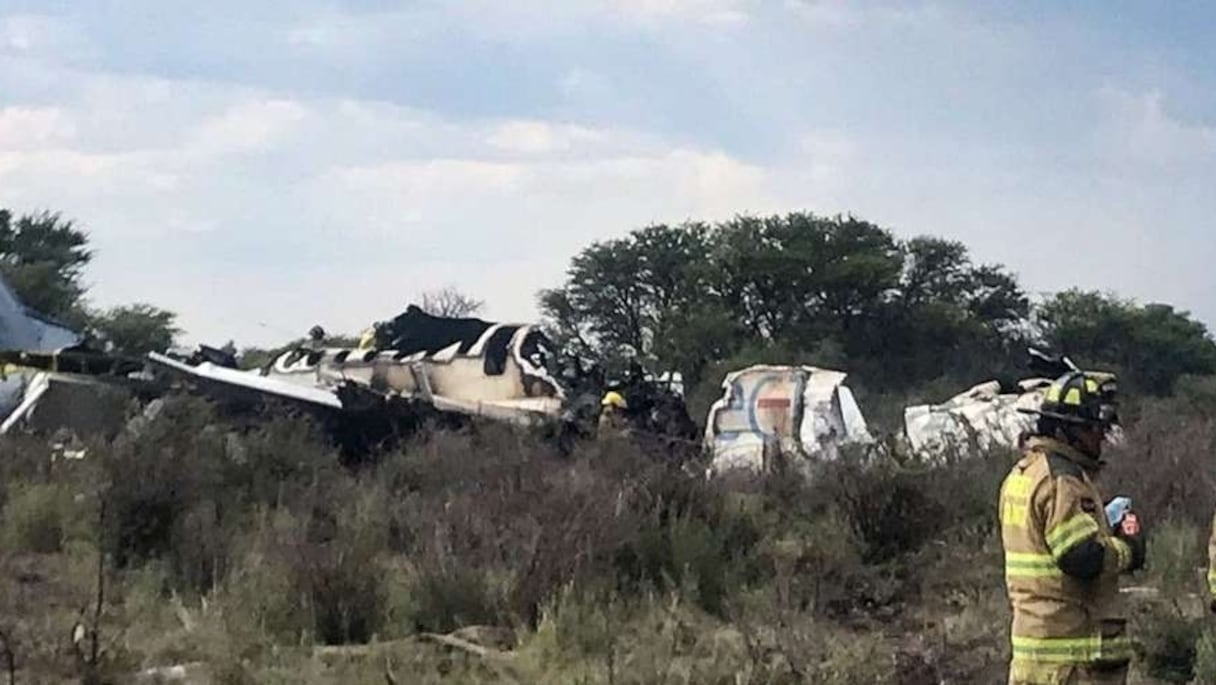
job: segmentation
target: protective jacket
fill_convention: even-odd
[[[1212,528],[1208,546],[1209,564],[1207,578],[1208,589],[1212,599],[1216,600],[1216,516],[1214,516],[1212,522]]]
[[[623,413],[610,407],[606,407],[601,412],[599,416],[597,430],[597,435],[598,439],[617,438],[624,437],[630,434],[628,423]]]
[[[1131,645],[1125,633],[1126,621],[1118,616],[1118,575],[1133,568],[1133,550],[1127,542],[1114,536],[1106,519],[1102,499],[1090,476],[1098,469],[1098,462],[1058,440],[1037,437],[1028,439],[1024,454],[1004,481],[1000,495],[1000,518],[1005,556],[1006,587],[1012,607],[1012,659],[1009,681],[1013,683],[1057,683],[1061,674],[1075,667],[1125,668],[1131,657]]]

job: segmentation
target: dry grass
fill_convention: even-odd
[[[178,399],[153,423],[92,449],[86,462],[53,465],[36,443],[0,442],[5,480],[0,487],[0,630],[16,656],[20,682],[80,680],[86,671],[70,638],[78,621],[91,628],[101,549],[106,590],[99,625],[102,657],[92,670],[103,682],[126,682],[138,669],[194,663],[197,682],[246,683],[899,683],[904,685],[998,682],[1003,678],[1007,621],[992,503],[1012,455],[996,454],[938,468],[852,458],[820,469],[810,482],[783,474],[740,482],[708,482],[678,464],[619,445],[585,445],[566,455],[536,436],[492,425],[430,436],[355,467],[345,467],[307,422],[286,419],[254,427],[228,421],[197,401]],[[1211,420],[1167,406],[1145,406],[1126,450],[1112,458],[1111,486],[1134,497],[1154,535],[1152,568],[1138,582],[1164,590],[1140,605],[1134,620],[1145,641],[1140,682],[1202,682],[1216,674],[1216,649],[1194,613],[1194,580],[1212,503],[1177,502],[1202,490],[1193,475],[1216,436]],[[1153,473],[1139,476],[1133,454],[1150,455]],[[438,643],[427,635],[453,631],[459,638]]]

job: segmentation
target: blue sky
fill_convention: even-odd
[[[821,2],[794,0],[514,0],[184,2],[139,0],[64,3],[0,0],[0,207],[60,210],[90,230],[99,254],[90,275],[98,305],[144,300],[179,312],[189,340],[268,345],[318,324],[349,332],[399,311],[423,289],[453,284],[488,302],[488,316],[532,319],[536,290],[557,284],[571,255],[584,245],[653,222],[727,218],[738,212],[851,212],[907,236],[931,233],[965,241],[979,261],[1006,263],[1036,293],[1078,285],[1176,305],[1216,324],[1216,192],[1216,10],[1199,3],[1082,2]]]

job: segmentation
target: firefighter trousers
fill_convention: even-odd
[[[1008,685],[1126,685],[1129,671],[1128,664],[1114,665],[1063,664],[1047,668],[1035,668],[1033,674],[1011,671]]]

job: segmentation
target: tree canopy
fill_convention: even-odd
[[[1205,326],[1167,304],[1141,305],[1114,295],[1073,289],[1055,295],[1040,307],[1038,317],[1044,338],[1052,345],[1070,355],[1080,364],[1107,364],[1122,372],[1125,382],[1134,390],[1157,395],[1169,394],[1180,376],[1216,374],[1216,348]]]
[[[176,325],[176,314],[144,303],[138,303],[133,305],[116,307],[91,315],[91,327],[100,339],[109,345],[114,353],[138,356],[154,351],[161,352],[172,346],[176,335],[180,332]]]
[[[853,216],[823,216],[801,212],[767,216],[742,215],[719,223],[654,224],[633,230],[624,237],[593,243],[572,257],[564,284],[539,294],[540,307],[551,332],[564,351],[600,362],[610,371],[638,363],[656,370],[681,372],[689,385],[718,382],[722,369],[760,359],[840,367],[866,390],[903,392],[937,380],[960,386],[982,379],[1020,375],[1026,346],[1039,343],[1068,354],[1085,367],[1117,370],[1133,392],[1169,394],[1182,376],[1216,375],[1216,346],[1206,326],[1168,304],[1142,304],[1106,293],[1067,290],[1033,306],[1015,275],[1001,265],[976,263],[963,243],[926,235],[903,240],[889,230]],[[88,305],[84,271],[93,258],[87,233],[55,212],[18,215],[0,208],[0,274],[32,309],[93,331],[120,353],[138,354],[171,346],[178,332],[175,314],[145,303],[96,310]],[[485,304],[451,286],[422,293],[421,308],[436,315],[461,317],[479,314]]]
[[[54,213],[44,212],[16,217],[8,210],[0,209],[0,273],[18,296],[27,306],[52,317],[79,321],[83,297],[87,289],[83,282],[83,271],[94,256],[87,246],[88,236],[73,223]]]
[[[59,213],[43,212],[16,216],[9,210],[0,208],[0,274],[24,304],[34,310],[80,329],[87,330],[111,344],[116,352],[135,355],[170,347],[179,331],[176,326],[176,314],[147,304],[138,304],[116,307],[103,311],[94,310],[86,300],[88,288],[84,281],[84,272],[94,256],[89,247],[89,236],[72,221],[64,219]]]
[[[567,348],[616,368],[633,361],[658,369],[679,371],[693,384],[728,361],[768,357],[759,350],[780,348],[790,355],[788,362],[842,366],[872,390],[900,391],[945,378],[959,385],[1024,373],[1025,348],[1033,343],[1073,352],[1089,365],[1118,368],[1143,392],[1166,393],[1180,375],[1216,373],[1216,347],[1203,325],[1165,305],[1140,305],[1090,293],[1064,292],[1035,309],[1015,275],[1001,265],[976,263],[963,243],[928,236],[900,239],[890,231],[858,218],[797,213],[766,217],[742,216],[720,223],[657,224],[634,230],[625,237],[594,243],[572,258],[564,285],[540,293],[540,306],[554,335]]]

